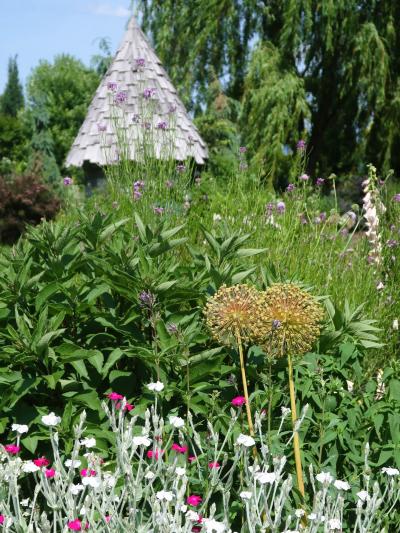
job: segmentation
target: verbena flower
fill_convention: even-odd
[[[113,91],[113,92],[117,90],[117,83],[113,82],[108,82],[107,84],[107,88],[112,91]]]
[[[295,355],[300,355],[308,352],[319,335],[321,322],[323,315],[323,309],[313,296],[293,284],[274,284],[263,293],[263,309],[264,339],[263,344],[268,351],[272,351],[276,356],[282,356],[288,353]],[[274,327],[275,321],[279,321],[279,327]]]
[[[286,189],[287,192],[292,192],[296,188],[294,184],[289,184]]]
[[[297,142],[296,147],[298,151],[303,151],[306,147],[306,142],[303,140],[301,139]]]
[[[262,302],[261,293],[254,288],[244,284],[241,284],[230,287],[223,285],[207,303],[205,312],[207,325],[211,331],[214,338],[223,344],[235,344],[238,332],[242,339],[247,341],[254,340],[258,337],[258,329],[260,325],[260,313]]]
[[[304,182],[308,181],[310,179],[309,175],[308,175],[304,173],[305,174],[300,175],[299,179]]]
[[[317,186],[321,186],[323,185],[325,181],[324,179],[319,177],[318,179],[317,177],[316,184]]]
[[[65,177],[63,180],[63,184],[66,186],[72,185],[73,182],[72,178],[68,177]]]

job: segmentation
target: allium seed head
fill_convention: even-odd
[[[320,323],[323,317],[323,308],[310,294],[293,284],[284,284],[278,283],[268,288],[263,295],[263,306],[262,317],[265,329],[265,334],[263,344],[268,353],[272,352],[279,357],[289,353],[293,355],[301,355],[310,350],[314,342],[318,338],[320,331]]]

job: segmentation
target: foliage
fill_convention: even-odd
[[[19,80],[19,76],[17,62],[17,56],[9,59],[8,68],[8,77],[6,86],[3,93],[0,98],[0,112],[5,115],[12,117],[16,117],[19,111],[24,105],[24,99],[22,86]]]
[[[0,243],[11,244],[17,241],[28,225],[37,225],[44,219],[49,219],[54,218],[60,207],[60,203],[52,191],[41,182],[36,176],[25,175],[15,177],[10,181],[6,181],[4,177],[0,177]]]
[[[112,53],[109,39],[105,38],[101,38],[99,41],[99,48],[101,53],[92,56],[91,61],[91,66],[99,76],[104,76],[112,61],[113,57]]]
[[[52,64],[47,61],[41,61],[33,71],[28,81],[27,88],[28,101],[32,114],[36,136],[46,135],[53,144],[50,149],[60,170],[63,166],[66,155],[85,117],[89,103],[99,82],[99,77],[95,72],[84,66],[82,62],[68,55],[58,55]]]

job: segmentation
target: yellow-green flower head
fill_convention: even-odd
[[[313,344],[320,335],[320,323],[323,317],[323,308],[312,295],[293,284],[279,284],[271,285],[263,294],[263,319],[265,330],[263,345],[268,353],[272,353],[277,356],[283,356],[289,353],[293,355],[301,355],[311,350]]]
[[[256,288],[243,284],[239,284],[231,287],[223,286],[211,297],[206,305],[205,313],[207,325],[211,331],[214,338],[222,344],[228,344],[232,345],[236,344],[238,333],[244,341],[254,341],[257,337],[257,331],[261,328],[262,300],[262,295]]]

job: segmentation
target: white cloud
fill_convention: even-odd
[[[125,7],[120,5],[113,5],[110,3],[98,3],[90,5],[90,11],[96,15],[100,15],[116,17],[126,17],[130,15],[131,11]]]

